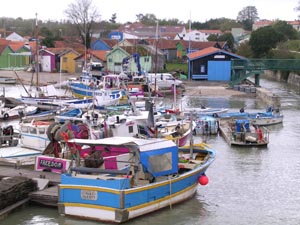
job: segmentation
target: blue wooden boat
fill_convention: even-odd
[[[101,166],[96,168],[80,167],[71,168],[69,172],[61,175],[61,182],[59,186],[59,201],[58,206],[60,214],[77,217],[89,220],[93,220],[117,223],[121,223],[132,219],[175,204],[191,198],[195,193],[198,188],[198,183],[203,185],[207,184],[208,178],[204,175],[207,169],[215,159],[215,151],[203,143],[193,147],[187,146],[179,148],[171,140],[157,139],[140,139],[132,137],[115,137],[96,140],[73,139],[68,142],[77,145],[88,145],[96,147],[104,146],[105,151],[109,151],[114,146],[124,147],[129,149],[127,158],[122,159],[123,166],[116,169],[102,169]]]
[[[250,112],[252,113],[245,112],[241,108],[240,112],[229,112],[220,114],[216,114],[212,116],[222,119],[249,119],[252,125],[266,126],[278,124],[283,122],[283,120],[284,116],[280,113],[279,109],[275,109],[275,111],[272,107],[268,107],[266,111],[264,112]]]
[[[103,81],[96,80],[92,76],[85,73],[81,76],[79,81],[71,81],[68,85],[72,92],[75,97],[83,99],[84,98],[91,98],[95,96],[102,96],[106,97],[111,100],[113,100],[117,99],[122,100],[127,99],[127,96],[121,81],[119,75],[113,74],[106,75],[102,77]]]
[[[83,113],[82,109],[78,108],[73,108],[75,109],[68,110],[63,112],[59,115],[55,116],[55,120],[58,122],[62,123],[66,121],[67,120],[71,120],[75,118],[81,118],[81,117]]]

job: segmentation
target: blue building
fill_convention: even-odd
[[[189,71],[188,78],[194,80],[198,80],[203,79],[201,80],[218,81],[231,81],[231,60],[234,59],[245,59],[245,58],[224,50],[213,47],[209,47],[204,49],[188,54],[188,61]]]

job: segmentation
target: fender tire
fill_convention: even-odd
[[[6,113],[3,115],[3,119],[6,120],[10,119],[9,118],[9,114],[7,113]]]

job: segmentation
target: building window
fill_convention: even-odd
[[[128,129],[129,133],[133,133],[134,129],[133,130],[133,126],[129,126]]]
[[[63,57],[63,62],[66,63],[67,63],[68,59],[67,61],[68,58],[67,57]]]
[[[112,62],[112,58],[109,58],[108,61],[111,62]]]
[[[149,62],[149,57],[145,57],[144,60],[144,62]]]
[[[200,73],[205,73],[205,65],[201,65],[200,68]]]

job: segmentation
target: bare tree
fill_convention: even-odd
[[[77,0],[73,3],[69,4],[68,8],[64,11],[67,16],[72,23],[76,25],[79,34],[81,38],[82,42],[86,47],[86,48],[90,48],[91,38],[92,34],[92,30],[93,24],[99,19],[100,21],[100,15],[97,8],[96,7],[92,5],[92,0]]]
[[[242,23],[242,24],[246,30],[250,30],[252,29],[252,25],[259,19],[257,10],[255,6],[248,6],[244,8],[238,13],[237,20],[238,22]]]
[[[297,12],[300,12],[300,0],[299,0],[296,7],[293,9]],[[298,15],[298,18],[300,18],[300,15]]]

